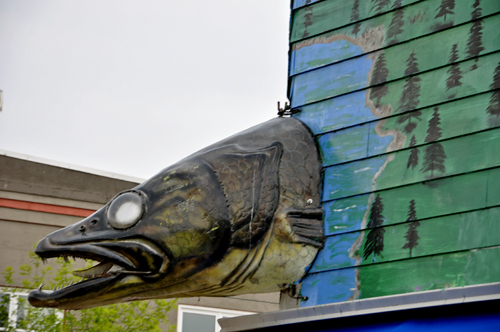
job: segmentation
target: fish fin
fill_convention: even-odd
[[[217,153],[212,153],[208,160],[220,182],[224,192],[232,225],[232,237],[231,244],[237,247],[249,247],[258,242],[269,228],[279,201],[279,183],[278,170],[283,148],[281,143],[275,142],[269,146],[254,150],[246,150],[234,145],[223,148]]]
[[[322,249],[324,242],[323,212],[323,208],[289,208],[287,211],[287,219],[289,220],[292,230],[292,237],[296,242],[303,243],[317,247]]]

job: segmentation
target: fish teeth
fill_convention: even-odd
[[[97,276],[99,276],[106,273],[107,272],[112,268],[114,264],[110,262],[103,262],[99,264],[90,268],[83,270],[81,270],[73,271],[73,275],[84,278],[93,278]]]
[[[43,282],[39,285],[38,290],[38,291],[42,292],[43,291],[42,287],[43,289],[44,283]]]

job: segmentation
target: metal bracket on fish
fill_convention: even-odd
[[[94,260],[99,263],[89,269],[72,272],[83,280],[53,292],[44,291],[42,287],[29,293],[29,301],[33,306],[67,309],[81,309],[114,303],[146,299],[209,296],[226,296],[280,291],[280,285],[296,283],[303,276],[324,243],[323,212],[320,202],[321,160],[315,141],[309,129],[298,119],[279,117],[218,142],[168,167],[135,188],[118,194],[102,208],[84,220],[48,235],[37,244],[35,252],[43,259],[72,256]]]
[[[282,108],[280,107],[280,103],[278,100],[277,105],[278,113],[277,113],[279,117],[283,117],[284,115],[288,115],[287,116],[295,114],[301,112],[301,109],[299,108],[291,108],[291,106],[287,103],[289,102],[285,102],[285,104],[284,108]]]
[[[284,285],[280,285],[281,295],[286,294],[289,298],[302,301],[307,301],[309,298],[306,296],[302,296],[300,293],[301,284],[282,284]]]

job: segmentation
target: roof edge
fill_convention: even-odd
[[[347,317],[358,316],[368,314],[389,312],[403,310],[433,307],[455,304],[466,303],[500,299],[500,282],[486,284],[411,293],[335,303],[280,311],[239,317],[220,319],[221,332],[229,332],[244,331],[269,327]]]
[[[24,154],[0,149],[0,155],[32,162],[42,164],[53,166],[76,171],[87,173],[104,177],[127,181],[131,182],[140,183],[144,182],[146,179],[115,173],[96,169],[88,167],[75,165],[67,163]]]

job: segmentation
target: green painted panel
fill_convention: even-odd
[[[338,25],[336,20],[330,16],[314,9],[321,4],[298,10],[294,17],[290,39],[290,44],[305,38],[309,38],[293,46],[292,51],[308,45],[319,43],[329,43],[337,35],[341,34],[351,38],[357,38],[364,39],[365,52],[373,50],[373,38],[382,39],[383,44],[379,46],[389,45],[395,42],[402,42],[470,21],[473,15],[478,18],[490,15],[500,11],[500,2],[494,0],[480,1],[480,10],[474,12],[474,3],[478,0],[461,0],[456,2],[454,8],[445,15],[440,15],[443,4],[442,0],[429,0],[415,3],[411,5],[364,21],[358,27],[354,24],[337,29]],[[352,14],[343,9],[344,21]],[[320,3],[326,6],[326,1]]]
[[[434,108],[431,107],[363,125],[345,129],[323,135],[318,138],[320,149],[322,155],[323,165],[327,166],[385,153],[388,149],[395,151],[410,147],[417,147],[426,143],[428,124],[434,116]],[[484,130],[490,127],[487,110],[494,93],[487,93],[439,105],[439,112],[442,131],[442,136],[435,141],[439,141]],[[391,139],[380,139],[386,137]]]
[[[417,148],[421,156],[414,167],[408,167],[413,149],[401,151],[385,155],[325,168],[323,201],[366,193],[375,190],[381,190],[441,177],[465,173],[492,167],[500,166],[500,128],[483,132]]]
[[[443,102],[447,100],[452,100],[491,90],[494,85],[499,85],[499,82],[493,83],[494,73],[500,69],[500,53],[495,53],[460,63],[455,67],[463,73],[461,84],[454,86],[450,88],[448,84],[451,75],[450,72],[454,65],[418,75],[402,80],[387,84],[388,88],[387,94],[380,98],[382,102],[376,102],[381,107],[388,104],[397,113],[419,108],[425,107]],[[371,88],[370,93],[373,99],[375,89]]]
[[[415,147],[426,143],[426,139],[428,135],[429,124],[434,117],[437,107],[440,120],[440,127],[442,131],[442,136],[436,139],[436,142],[442,140],[460,136],[484,130],[491,127],[487,110],[493,97],[493,93],[487,93],[455,101],[401,115],[370,124],[371,137],[379,133],[384,136],[396,132],[399,140],[397,144],[393,144],[390,148],[394,151],[404,148]],[[370,144],[368,148],[368,156],[372,156],[384,152],[384,145],[380,144],[380,140],[370,140]]]
[[[476,59],[463,62],[458,67],[464,74],[464,84],[449,89],[446,84],[450,76],[448,72],[452,66],[429,72],[387,84],[387,89],[384,95],[378,95],[382,101],[368,99],[374,95],[373,88],[366,91],[358,91],[310,105],[301,107],[302,111],[294,116],[304,122],[315,134],[340,129],[380,118],[386,118],[395,113],[400,113],[414,109],[426,107],[500,88],[500,53],[495,53]],[[497,109],[500,104],[500,96],[497,92],[490,100],[489,112],[492,119],[488,119],[489,123],[499,122]]]
[[[383,203],[384,225],[401,223],[408,219],[410,201],[415,200],[415,212],[417,218],[423,219],[480,209],[500,204],[500,168],[429,181],[377,192]],[[368,222],[369,213],[376,194],[371,193],[328,202],[324,203],[325,217],[325,235],[331,235],[365,229]]]
[[[498,26],[500,16],[496,15],[480,21],[467,24],[433,34],[390,47],[372,54],[364,55],[364,57],[376,58],[377,63],[371,78],[371,84],[378,84],[406,76],[406,61],[412,52],[418,55],[418,72],[425,71],[451,63],[499,50],[500,46],[500,30]],[[347,40],[343,41],[341,34],[338,39],[328,44],[316,44],[304,47],[292,53],[290,61],[290,76],[319,67],[338,62],[338,61],[361,55],[363,50],[349,45]],[[472,44],[471,39],[475,36],[476,43]],[[336,65],[345,66],[344,62]],[[350,59],[354,62],[360,60]]]
[[[498,227],[500,218],[500,207],[423,220],[416,220],[401,224],[385,226],[364,231],[350,233],[346,233],[328,237],[323,250],[319,252],[310,272],[317,272],[346,267],[393,261],[414,257],[420,257],[432,255],[500,245],[500,228]],[[383,244],[382,249],[379,254],[374,254],[370,249],[369,233],[378,232],[377,242]]]
[[[402,1],[394,0],[375,1],[357,0],[350,1],[340,0],[326,0],[313,5],[295,10],[292,15],[293,15],[291,39],[296,40],[306,38],[310,35],[314,35],[329,30],[362,20],[391,10],[400,6]],[[404,5],[410,4],[422,0],[405,0]]]
[[[369,89],[369,95],[365,97],[371,99],[367,103],[369,108],[375,113],[388,113],[405,111],[460,97],[466,96],[489,90],[489,87],[493,80],[493,73],[500,61],[500,53],[497,52],[457,64],[450,65],[436,70],[398,80]],[[367,79],[372,68],[373,61],[358,57],[355,64],[348,61],[337,66],[328,66],[293,77],[290,86],[290,94],[293,98],[292,106],[297,107],[351,92],[362,88],[367,85]],[[418,67],[419,55],[413,52],[407,60],[407,71],[412,73]],[[450,83],[458,72],[461,76],[459,80]],[[391,108],[387,110],[389,104]]]
[[[360,298],[366,298],[421,291],[480,284],[500,281],[500,264],[496,264],[500,257],[500,247],[494,247],[464,252],[412,259],[386,264],[374,264],[359,268]]]

